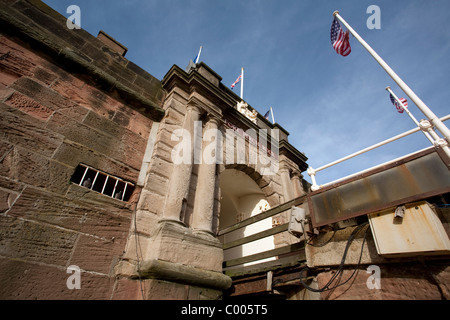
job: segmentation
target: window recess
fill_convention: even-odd
[[[72,182],[86,188],[121,201],[128,201],[133,193],[135,186],[133,183],[124,180],[118,177],[109,174],[81,163],[77,167],[71,179]]]

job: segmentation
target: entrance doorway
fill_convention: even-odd
[[[243,172],[235,169],[225,169],[220,176],[220,185],[221,193],[219,227],[223,229],[235,224],[269,209],[270,207],[263,192],[256,182]],[[275,248],[273,236],[265,238],[225,250],[224,249],[224,260],[235,259],[273,249]],[[226,243],[272,228],[272,218],[268,218],[243,228],[221,236],[221,242]],[[247,263],[239,266],[246,266],[276,259],[274,257]]]

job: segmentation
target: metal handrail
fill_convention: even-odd
[[[372,150],[402,138],[412,134],[421,130],[423,130],[420,126],[415,128],[380,142],[344,157],[315,169],[310,166],[307,170],[308,175],[311,177],[313,183],[310,190],[315,191],[321,188],[317,183],[315,175],[318,172],[340,163]],[[442,121],[446,121],[450,119],[450,114],[439,119]],[[434,142],[438,142],[437,140]]]
[[[284,212],[295,206],[302,204],[306,201],[307,195],[302,196],[260,213],[219,231],[217,235],[222,236],[232,232],[243,228],[260,221]],[[238,266],[248,262],[252,262],[264,259],[298,251],[304,249],[304,245],[303,241],[298,243],[292,244],[254,254],[224,261],[223,266],[224,268],[228,268]],[[272,227],[257,233],[223,244],[223,250],[229,249],[284,232],[288,231],[288,223],[273,227]],[[282,263],[293,264],[297,261],[304,260],[304,256],[299,255],[280,260],[280,262],[274,261],[265,262],[257,265],[252,265],[239,269],[239,272],[244,273],[249,270],[257,268],[259,270]],[[234,269],[232,274],[236,274]]]

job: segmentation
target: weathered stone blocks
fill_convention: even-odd
[[[54,266],[9,259],[0,257],[0,268],[2,271],[0,274],[0,283],[3,283],[0,287],[0,296],[2,299],[25,300],[49,300],[75,299],[94,300],[106,300],[111,298],[114,280],[108,276],[82,271],[80,276],[81,286],[79,290],[70,290],[67,286],[67,280],[70,275],[66,271],[66,267],[54,267]]]
[[[65,18],[39,1],[16,1],[14,5],[6,7],[0,18],[2,25],[15,24],[0,34],[0,268],[3,272],[0,276],[0,299],[111,299],[116,282],[114,269],[123,255],[129,234],[137,196],[133,195],[128,203],[108,197],[71,183],[71,178],[78,164],[83,163],[134,183],[138,177],[148,138],[154,119],[150,119],[145,103],[151,101],[153,107],[159,105],[165,96],[159,81],[141,69],[126,68],[128,60],[114,56],[102,49],[103,44],[83,30],[69,32],[65,27]],[[68,274],[65,269],[73,263],[81,268],[81,290],[69,290],[66,285]],[[73,73],[75,67],[95,60],[96,66],[78,69]],[[143,108],[143,113],[129,107],[134,105]],[[150,89],[142,99],[138,94]],[[26,24],[33,24],[33,30],[25,28]],[[91,75],[81,74],[86,71],[94,71]],[[99,73],[101,64],[106,67]],[[67,36],[63,41],[58,37]]]
[[[380,283],[381,289],[371,289],[366,285],[372,273],[367,273],[367,265],[359,267],[351,280],[344,284],[330,291],[321,292],[321,299],[334,300],[440,300],[445,298],[441,294],[437,284],[429,274],[428,270],[418,262],[411,262],[407,263],[381,264],[376,265],[380,268],[381,273]],[[318,283],[318,287],[321,288],[328,282],[334,274],[333,270],[320,273],[317,277]],[[344,283],[353,273],[354,269],[346,266],[340,278],[340,283]],[[426,262],[432,267],[434,262]],[[445,282],[441,283],[445,286]]]
[[[24,259],[31,261],[45,263],[55,265],[65,265],[70,256],[72,250],[74,246],[77,235],[75,232],[68,232],[54,227],[7,216],[0,219],[0,229],[3,231],[0,239],[0,255],[8,257]]]
[[[154,232],[151,238],[150,245],[144,253],[146,260],[157,259],[190,266],[212,271],[221,272],[222,270],[223,254],[222,245],[218,239],[210,235],[203,233],[196,233],[191,229],[185,227],[177,223],[166,221],[161,221],[159,227]]]

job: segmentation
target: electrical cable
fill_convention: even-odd
[[[333,232],[332,236],[326,241],[320,244],[312,244],[313,237],[311,237],[309,241],[306,242],[306,245],[309,245],[313,247],[322,247],[329,243],[334,237],[336,233],[337,229],[336,226],[333,226],[334,231]],[[303,230],[305,230],[303,224],[302,222]],[[305,231],[305,235],[306,237],[306,233]]]
[[[443,300],[450,300],[450,293],[445,284],[441,283],[436,275],[433,274],[433,273],[425,262],[425,260],[423,256],[418,256],[418,261],[422,264],[426,271],[428,275],[438,288],[439,291]]]
[[[312,288],[305,284],[302,275],[305,270],[311,270],[307,266],[300,271],[300,280],[302,284],[309,290],[315,292],[322,292],[333,289],[348,282],[352,278],[359,266],[361,261],[363,249],[365,242],[367,232],[367,228],[365,232],[363,241],[359,260],[357,265],[354,271],[350,277],[344,282],[333,287],[329,286],[334,282],[336,278],[342,274],[348,250],[353,240],[356,235],[367,223],[365,223],[355,228],[347,241],[347,244],[340,264],[337,271],[331,278],[325,286],[321,289],[316,289]]]
[[[369,223],[365,222],[353,230],[350,236],[347,241],[346,247],[338,269],[328,282],[323,288],[317,289],[311,287],[305,283],[304,279],[303,274],[305,270],[312,270],[307,266],[300,270],[300,281],[305,288],[313,292],[322,292],[332,290],[348,282],[354,275],[358,269],[360,265],[362,257],[363,250],[366,238],[367,232],[369,228],[366,228],[362,244],[361,249],[359,260],[353,272],[347,280],[342,283],[339,283],[332,287],[330,287],[335,280],[338,276],[342,275],[345,262],[348,251],[351,244],[353,240],[359,231]]]
[[[143,286],[142,288],[142,283],[140,267],[140,260],[138,250],[141,251],[141,255],[142,257],[142,252],[138,238],[137,221],[137,207],[143,190],[141,189],[139,193],[138,198],[135,205],[134,212],[134,217],[135,245],[137,264],[137,271],[139,279],[141,295],[142,296],[142,300],[145,300]]]

